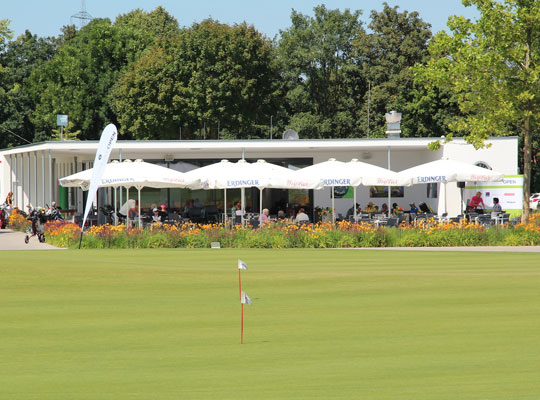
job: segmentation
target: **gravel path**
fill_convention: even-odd
[[[0,229],[0,250],[60,250],[62,249],[51,245],[47,243],[40,243],[36,237],[30,238],[29,244],[25,244],[24,239],[26,235],[25,233],[9,230],[11,229]]]

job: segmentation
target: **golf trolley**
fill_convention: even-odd
[[[28,244],[31,237],[36,236],[41,244],[45,242],[44,229],[43,225],[48,219],[43,209],[38,208],[38,209],[31,210],[27,219],[31,221],[31,226],[27,229],[25,239],[25,243]]]

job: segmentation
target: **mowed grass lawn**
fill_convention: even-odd
[[[251,249],[178,250],[35,251],[1,253],[0,276],[0,399],[78,399],[416,399],[540,399],[540,258],[539,254],[338,250],[255,250]],[[240,345],[240,314],[237,263],[239,257],[249,265],[249,270],[242,272],[243,288],[253,300],[253,305],[245,308],[245,345]]]

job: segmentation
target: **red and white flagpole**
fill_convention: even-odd
[[[238,271],[238,275],[239,289],[239,297],[241,301],[241,270],[239,267]]]
[[[243,344],[243,308],[244,304],[242,302],[241,307],[241,344]]]
[[[243,269],[247,270],[247,266],[244,262],[239,259],[238,262],[238,274],[239,290],[239,294],[241,305],[241,344],[243,344],[243,311],[244,307],[243,306],[246,301],[251,305],[251,301],[244,292],[244,294],[245,298],[243,298],[241,287],[241,270]]]

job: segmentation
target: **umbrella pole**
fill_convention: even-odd
[[[447,213],[447,184],[448,183],[444,182],[444,213]]]
[[[140,211],[141,209],[140,190],[141,190],[140,187],[137,188],[138,192],[138,224],[140,229],[142,227],[141,222],[141,215]]]
[[[114,215],[115,225],[116,227],[118,222],[117,209],[117,187],[114,187],[114,208],[115,213]]]
[[[227,211],[228,213],[227,206],[227,190],[225,187],[224,192],[224,225],[226,228],[227,224]]]
[[[355,185],[353,188],[353,204],[354,220],[356,223],[357,217],[357,213],[356,202],[357,204],[356,197],[356,191],[357,187]]]
[[[259,212],[260,210],[259,216],[259,220],[261,220],[262,212],[262,197],[263,189],[265,188],[259,188],[260,192],[259,201]]]
[[[461,199],[460,206],[461,211],[460,215],[463,216],[464,205],[463,200],[463,193],[464,189],[462,188],[460,188],[460,195]]]
[[[244,220],[245,206],[244,201],[245,203],[245,188],[242,187],[241,190],[241,217],[242,229],[244,226]]]
[[[334,192],[334,186],[331,186],[331,191],[332,209],[332,216],[333,224],[337,223],[336,222],[335,209]]]
[[[126,228],[129,228],[129,194],[129,187],[127,187],[126,190],[126,197],[127,205],[126,222]]]

